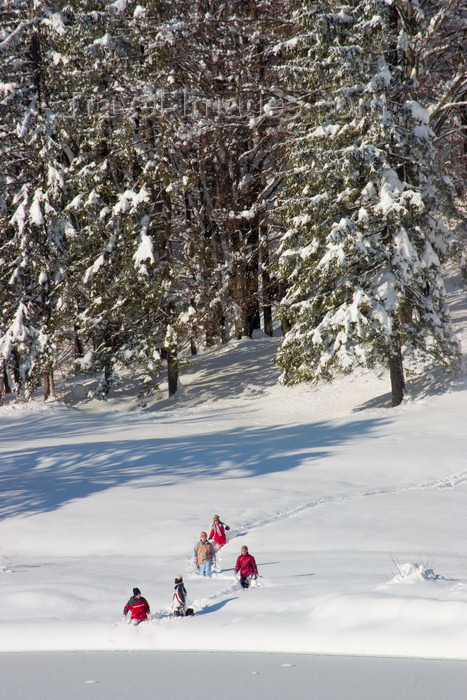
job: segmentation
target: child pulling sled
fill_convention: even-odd
[[[187,616],[195,615],[192,608],[187,608],[187,592],[183,583],[183,579],[181,575],[177,575],[175,578],[175,583],[172,608],[174,617]]]
[[[182,616],[186,616],[186,610],[187,606],[186,601],[187,593],[183,582],[182,575],[175,576],[175,584],[173,596],[173,601],[172,608],[174,617]]]

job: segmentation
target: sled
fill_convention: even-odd
[[[185,614],[181,614],[183,613],[179,610],[174,611],[173,613],[173,617],[179,617],[194,616],[195,613],[194,612],[193,608],[187,608]]]

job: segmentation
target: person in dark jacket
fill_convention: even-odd
[[[240,584],[245,589],[249,588],[252,577],[256,579],[258,575],[258,571],[255,559],[252,555],[249,554],[247,546],[242,546],[240,555],[237,559],[236,565],[234,570],[235,574],[240,573]]]
[[[123,611],[123,622],[126,622],[128,613],[131,612],[130,624],[137,625],[144,621],[152,619],[151,618],[149,605],[146,599],[142,597],[140,589],[135,587],[133,590],[133,595],[126,604]]]
[[[187,597],[187,592],[183,583],[183,579],[181,575],[175,576],[175,584],[173,598],[173,603],[172,607],[174,616],[186,616],[187,605],[186,601]]]

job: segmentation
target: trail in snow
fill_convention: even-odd
[[[281,521],[303,512],[325,505],[337,503],[347,503],[360,498],[368,498],[417,491],[442,489],[459,487],[467,483],[467,470],[438,480],[396,488],[373,489],[352,494],[324,497],[301,505],[262,519],[231,529],[229,533],[229,543],[238,537],[242,537],[265,526]],[[241,593],[240,585],[234,575],[225,574],[221,568],[220,572],[213,572],[213,578],[217,580],[225,578],[230,582],[227,586],[205,598],[194,600],[192,604],[198,615],[213,611],[218,605],[219,601],[228,602],[228,597],[235,593]],[[152,622],[172,619],[172,612],[171,607],[167,605],[155,611],[152,615]],[[187,561],[185,571],[189,578],[193,579],[199,578],[198,574],[194,572],[191,562]],[[450,579],[437,574],[432,576],[432,580],[457,581],[457,579]],[[256,586],[261,587],[260,582]],[[223,556],[219,556],[220,561]]]
[[[355,493],[348,495],[340,495],[324,497],[318,499],[287,510],[276,514],[235,528],[231,528],[229,541],[236,537],[248,534],[253,530],[288,518],[298,514],[324,505],[342,502],[347,503],[360,498],[367,498],[384,495],[397,494],[416,491],[430,490],[461,487],[467,482],[467,470],[457,474],[452,474],[450,476],[428,482],[400,487],[375,489]]]

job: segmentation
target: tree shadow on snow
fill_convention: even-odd
[[[449,391],[458,391],[465,390],[466,386],[466,378],[463,376],[457,376],[453,374],[448,374],[441,369],[437,369],[420,377],[408,379],[406,383],[405,395],[404,400],[412,400],[425,398],[429,396],[446,394]],[[390,392],[373,398],[361,404],[352,411],[356,413],[369,409],[380,408],[391,408],[391,403],[392,397]]]
[[[227,603],[238,599],[238,596],[234,596],[207,606],[200,610],[196,612],[197,617],[198,616],[212,613],[218,611],[224,607]]]
[[[305,425],[292,425],[252,428],[239,428],[202,435],[145,437],[157,431],[159,421],[149,420],[142,438],[141,420],[137,423],[140,429],[132,436],[131,421],[122,421],[122,440],[113,440],[120,419],[113,416],[97,420],[93,428],[87,417],[81,424],[75,420],[68,430],[59,422],[58,428],[52,416],[36,416],[32,427],[31,416],[25,415],[14,424],[17,439],[8,431],[9,442],[23,447],[4,448],[1,456],[0,475],[0,517],[27,516],[56,509],[71,501],[114,487],[131,483],[133,487],[163,487],[184,483],[191,478],[207,478],[213,480],[249,478],[291,470],[305,463],[311,468],[313,462],[325,460],[337,448],[358,434],[360,440],[391,419],[387,418],[351,419],[342,424],[324,421]],[[31,439],[31,432],[41,436],[42,446],[28,448],[26,439]]]

